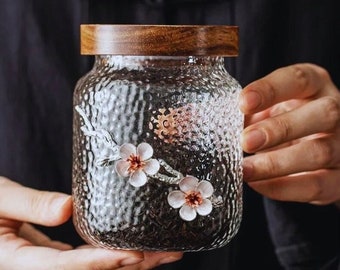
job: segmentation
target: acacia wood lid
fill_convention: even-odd
[[[88,24],[81,26],[81,54],[86,55],[143,55],[150,56],[154,55],[163,56],[238,56],[238,26],[208,25],[110,25]]]

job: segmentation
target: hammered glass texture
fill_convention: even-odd
[[[229,242],[237,232],[240,225],[242,213],[242,152],[239,141],[240,134],[243,127],[243,117],[238,108],[238,97],[241,87],[226,71],[223,66],[223,58],[217,57],[141,57],[119,56],[96,56],[94,68],[78,81],[74,95],[74,106],[80,108],[94,129],[103,133],[112,135],[112,139],[119,145],[126,143],[137,145],[145,141],[152,146],[154,151],[153,158],[165,161],[167,165],[186,176],[191,175],[200,180],[210,181],[214,188],[214,196],[217,202],[208,216],[198,216],[192,221],[185,221],[180,218],[178,209],[171,208],[167,200],[168,193],[178,189],[178,184],[172,184],[150,177],[145,185],[137,188],[128,183],[128,179],[119,176],[114,169],[114,163],[107,166],[98,166],[98,159],[114,155],[113,151],[100,136],[85,135],[82,129],[86,124],[84,119],[76,109],[74,115],[73,177],[74,221],[77,231],[88,243],[107,248],[147,250],[173,250],[194,251],[218,248]],[[160,172],[166,175],[167,171],[161,168]]]

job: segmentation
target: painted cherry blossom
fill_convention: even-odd
[[[156,174],[160,168],[158,160],[151,158],[153,154],[153,149],[150,144],[146,143],[140,143],[137,147],[130,143],[126,143],[121,145],[119,149],[119,155],[121,159],[115,162],[115,167],[116,171],[120,176],[125,177],[129,177],[129,182],[132,186],[137,187],[143,186],[147,181],[147,176]]]
[[[213,193],[214,189],[210,182],[205,180],[199,181],[196,177],[190,176],[186,176],[179,182],[179,186],[180,190],[171,191],[167,197],[169,205],[176,209],[180,207],[179,214],[182,219],[186,221],[191,221],[195,219],[197,215],[205,216],[209,214],[212,210],[212,202],[208,199]]]

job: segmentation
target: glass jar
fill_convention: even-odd
[[[228,243],[237,232],[241,221],[242,209],[242,152],[240,144],[240,134],[243,128],[243,117],[238,107],[238,97],[242,87],[225,70],[223,57],[237,55],[237,27],[227,26],[81,25],[81,40],[82,54],[95,56],[94,68],[77,82],[74,94],[73,195],[74,203],[74,225],[85,241],[96,246],[113,249],[191,251],[206,250],[220,247]]]

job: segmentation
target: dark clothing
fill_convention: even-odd
[[[227,69],[243,86],[279,67],[299,62],[312,62],[327,68],[339,88],[340,84],[340,21],[338,0],[288,0],[284,1],[272,0],[231,1],[225,0],[123,0],[119,1],[97,0],[61,0],[57,1],[29,0],[2,0],[0,4],[0,174],[37,189],[71,192],[72,140],[72,95],[77,79],[91,68],[92,58],[79,55],[79,24],[84,23],[196,24],[227,24],[240,26],[240,57],[226,60]],[[339,210],[332,206],[318,207],[310,205],[278,202],[266,200],[264,208],[261,197],[245,185],[244,208],[244,217],[239,233],[226,247],[212,251],[186,254],[181,262],[158,268],[163,269],[217,269],[280,269],[279,262],[288,269],[338,269],[340,252],[340,236]],[[70,223],[58,228],[42,229],[54,238],[76,244],[81,243]]]

